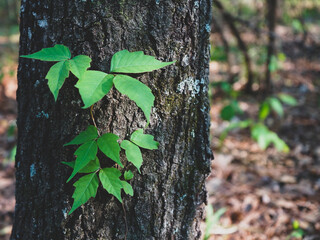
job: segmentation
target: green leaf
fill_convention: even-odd
[[[287,94],[281,93],[279,94],[278,95],[279,99],[284,103],[291,106],[296,106],[297,104],[297,100],[293,97]]]
[[[303,229],[299,228],[299,229],[293,231],[290,236],[294,238],[296,238],[300,239],[304,236],[304,232]]]
[[[98,137],[98,133],[96,127],[92,125],[89,125],[86,130],[82,132],[71,141],[68,143],[64,144],[64,146],[72,145],[76,145],[85,143],[95,139]]]
[[[267,135],[269,131],[267,127],[265,125],[261,124],[256,124],[252,127],[251,131],[251,135],[253,139],[257,141],[260,136]]]
[[[110,90],[113,84],[113,75],[104,73],[105,72],[97,71],[90,70],[85,72],[75,86],[76,87],[78,88],[82,99],[85,105],[83,108],[87,108],[97,102],[105,96]]]
[[[264,101],[261,105],[259,112],[259,118],[261,121],[265,120],[268,115],[269,115],[270,111],[270,107],[267,101]]]
[[[137,106],[141,108],[145,115],[147,119],[148,124],[150,120],[150,116],[152,105],[153,107],[155,97],[154,96],[151,91],[151,89],[144,84],[137,80],[129,76],[123,75],[117,75],[114,79],[113,83],[114,81],[115,86],[119,92],[126,95],[132,100],[136,103]]]
[[[226,82],[221,82],[220,87],[225,93],[230,93],[232,91],[232,87],[230,83]]]
[[[268,101],[269,103],[271,108],[281,117],[283,117],[284,113],[284,111],[281,103],[277,98],[271,97],[271,99],[270,97]]]
[[[252,120],[248,119],[250,120],[245,120],[237,122],[233,122],[228,125],[228,127],[223,130],[220,136],[220,140],[222,143],[227,136],[230,131],[237,128],[243,129],[248,127],[252,124]]]
[[[121,149],[122,147],[125,151],[126,156],[129,162],[131,162],[138,170],[140,173],[140,168],[142,164],[143,161],[140,149],[139,148],[139,147],[127,140],[123,140],[121,144]]]
[[[78,78],[81,78],[82,74],[90,67],[91,60],[92,62],[91,58],[85,55],[79,55],[69,60],[70,65],[70,69],[73,74]]]
[[[78,148],[74,154],[75,155],[77,156],[75,163],[75,165],[73,171],[71,175],[67,181],[68,182],[84,167],[92,160],[93,160],[96,158],[97,150],[97,145],[96,141],[93,141],[82,144],[79,148]]]
[[[222,216],[227,210],[226,208],[221,208],[215,212],[211,204],[208,204],[206,208],[206,222],[205,220],[206,225],[204,237],[204,240],[208,240],[209,239],[211,234],[210,233],[213,228],[219,224],[219,221]]]
[[[62,61],[67,60],[71,58],[71,54],[69,48],[63,45],[59,44],[58,44],[53,47],[48,48],[44,48],[41,50],[32,54],[28,55],[21,55],[21,57],[27,58],[36,59],[44,61]]]
[[[280,152],[288,153],[290,150],[289,146],[274,132],[271,132],[270,130],[271,140],[277,150]]]
[[[95,160],[91,160],[88,164],[79,171],[79,173],[91,173],[97,171],[100,167],[100,163],[98,157],[97,159],[97,156]],[[66,162],[62,161],[62,163],[72,168],[74,168],[75,164],[75,161],[70,162]]]
[[[123,164],[121,163],[119,154],[121,149],[120,148],[119,143],[116,141],[120,138],[116,135],[111,133],[105,133],[107,134],[103,134],[98,140],[97,143],[99,148],[106,156],[110,158],[114,161],[120,166],[123,167]]]
[[[232,119],[235,115],[235,111],[233,107],[234,106],[229,105],[225,106],[222,110],[221,109],[220,116],[223,120],[227,120],[228,121]]]
[[[65,79],[69,76],[69,71],[70,67],[68,62],[66,61],[62,61],[53,65],[49,70],[45,78],[48,79],[48,85],[50,90],[54,96],[55,102],[57,99],[59,91],[64,83]]]
[[[279,68],[278,60],[276,56],[272,55],[270,61],[268,68],[269,68],[270,72],[274,72],[278,70]]]
[[[108,193],[114,195],[122,204],[121,193],[121,189],[123,188],[122,183],[122,181],[118,178],[121,176],[121,172],[118,169],[114,168],[105,168],[101,170],[100,169],[99,176],[100,180],[103,186],[106,190]]]
[[[156,60],[154,56],[144,55],[145,54],[141,51],[135,52],[130,52],[127,50],[123,50],[114,54],[111,61],[111,65],[110,72],[125,73],[139,73],[148,72],[159,69],[166,66],[173,64],[175,61],[171,62],[163,62]]]
[[[299,222],[300,221],[294,220],[292,224],[293,229],[295,229],[295,230],[300,228],[300,226]]]
[[[131,141],[140,147],[147,149],[153,150],[154,149],[158,149],[159,143],[155,141],[154,142],[154,138],[152,135],[146,134],[143,133],[143,129],[139,129],[132,133],[132,134],[130,138]]]
[[[128,170],[130,171],[125,171],[124,175],[124,179],[128,181],[129,180],[130,180],[134,177],[134,173],[133,175],[132,171]]]
[[[133,196],[134,192],[133,194],[133,189],[131,185],[127,182],[125,181],[121,181],[122,185],[123,188],[125,193],[131,196]]]
[[[276,133],[269,130],[265,125],[261,124],[255,124],[251,130],[251,134],[253,139],[256,140],[260,148],[264,150],[271,144],[274,144],[275,148],[279,151],[285,152],[286,154],[290,150],[287,144],[281,139],[279,137]]]
[[[83,204],[87,202],[91,197],[95,197],[98,189],[99,181],[97,175],[94,173],[81,177],[77,182],[74,183],[75,189],[74,193],[72,197],[74,200],[73,205],[69,213],[69,215],[75,210]]]

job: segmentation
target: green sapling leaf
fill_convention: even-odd
[[[289,105],[292,106],[293,106],[297,105],[297,100],[293,97],[287,94],[281,93],[279,94],[278,95],[279,99],[284,103]]]
[[[85,143],[95,139],[98,137],[98,133],[96,127],[92,125],[89,125],[86,130],[82,132],[71,141],[68,143],[64,144],[64,146],[72,145],[76,145]]]
[[[124,179],[128,181],[129,180],[131,180],[134,176],[134,175],[130,169],[129,171],[125,171],[124,175]]]
[[[280,116],[278,117],[283,117],[284,113],[284,111],[281,103],[277,98],[271,97],[271,99],[270,97],[268,101],[270,105],[270,107]]]
[[[143,129],[139,129],[135,131],[134,131],[131,136],[130,139],[131,141],[140,147],[147,149],[153,150],[154,149],[158,149],[159,143],[155,141],[154,142],[154,138],[152,135],[146,134],[143,133]]]
[[[134,144],[127,140],[123,140],[121,144],[121,149],[122,147],[125,151],[126,156],[129,162],[131,162],[138,170],[140,174],[140,168],[142,164],[143,161],[141,152],[138,146]]]
[[[118,164],[119,166],[123,167],[123,165],[120,160],[120,154],[119,156],[120,150],[121,150],[118,142],[116,141],[120,138],[116,135],[111,133],[105,133],[107,134],[103,134],[98,140],[97,143],[99,148],[106,156],[110,158]]]
[[[82,99],[85,105],[83,108],[87,108],[94,104],[104,97],[110,90],[113,84],[113,80],[114,76],[113,75],[104,73],[105,72],[89,70],[84,73],[79,80],[75,86],[76,87],[78,88]]]
[[[91,60],[92,62],[91,58],[85,55],[79,55],[77,56],[76,56],[70,60],[69,61],[70,65],[70,69],[73,74],[78,78],[80,79],[83,74],[90,66]]]
[[[226,106],[222,109],[220,113],[220,117],[224,120],[230,121],[235,115],[235,111],[232,105],[228,105]]]
[[[131,196],[133,196],[134,193],[133,190],[132,186],[127,182],[125,181],[121,181],[123,189],[125,193]]]
[[[122,204],[121,193],[121,189],[123,188],[122,183],[119,177],[121,176],[121,172],[118,169],[114,168],[105,168],[99,171],[99,177],[103,187],[105,188],[108,193],[114,195]]]
[[[62,61],[53,65],[49,70],[45,78],[48,79],[48,85],[50,90],[54,96],[55,101],[56,101],[59,93],[59,91],[64,83],[65,79],[69,76],[69,72],[70,66],[68,62],[66,61]]]
[[[97,156],[95,160],[91,160],[88,164],[79,171],[79,173],[91,173],[97,171],[100,167],[100,162],[98,158],[97,159]],[[72,168],[74,168],[75,164],[75,161],[69,162],[65,162],[63,161],[62,163]]]
[[[150,72],[172,64],[176,62],[175,61],[169,62],[162,62],[157,60],[152,56],[146,55],[141,51],[134,52],[130,52],[127,50],[123,50],[114,54],[111,61],[111,65],[110,72],[125,73],[137,73]]]
[[[67,181],[68,182],[84,167],[92,160],[94,160],[96,157],[97,151],[98,149],[96,141],[93,141],[82,144],[73,155],[77,156],[75,163],[75,165],[73,171],[71,175]]]
[[[68,212],[69,215],[75,210],[83,204],[85,204],[91,197],[95,197],[96,195],[99,183],[99,180],[96,174],[97,173],[92,173],[85,176],[81,177],[78,181],[74,183],[75,189],[74,193],[72,196],[74,199],[73,205],[69,213]]]
[[[137,106],[141,108],[144,113],[144,114],[147,119],[148,124],[150,120],[151,107],[152,108],[153,107],[155,98],[153,94],[152,93],[151,89],[144,84],[137,80],[129,76],[125,75],[117,75],[114,79],[113,81],[117,90],[121,93],[128,96],[129,98],[135,102]]]
[[[69,48],[63,45],[59,44],[58,44],[53,47],[48,48],[44,48],[41,50],[32,54],[28,55],[21,55],[21,57],[26,58],[35,59],[45,61],[62,61],[67,60],[71,58],[71,54]]]
[[[268,103],[268,101],[264,101],[261,105],[259,112],[259,118],[261,121],[265,120],[268,115],[269,115],[270,111],[270,107]]]

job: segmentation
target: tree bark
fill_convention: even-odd
[[[147,239],[200,239],[199,223],[203,212],[202,205],[206,202],[205,179],[209,172],[211,155],[208,133],[209,126],[208,83],[209,44],[211,0],[194,1],[186,0],[130,0],[108,1],[22,0],[21,11],[21,21],[20,54],[29,54],[57,44],[63,44],[69,47],[74,56],[80,54],[87,54],[93,59],[92,69],[108,71],[112,55],[119,50],[126,49],[133,51],[143,50],[146,54],[153,55],[164,61],[178,60],[175,64],[164,69],[137,77],[151,88],[156,100],[147,132],[153,134],[160,145],[158,150],[142,152],[144,160],[140,174],[136,173],[131,183],[134,189],[134,197],[124,196],[125,217],[120,202],[99,187],[97,196],[68,217],[67,212],[71,209],[73,188],[72,183],[65,183],[71,172],[61,161],[72,161],[75,148],[63,146],[91,123],[89,111],[81,109],[82,104],[79,93],[74,86],[76,79],[70,76],[60,91],[56,104],[48,88],[45,76],[51,64],[34,60],[20,58],[18,73],[18,126],[19,132],[16,162],[16,206],[12,240],[66,240],[125,239],[125,234],[130,240]],[[123,139],[136,129],[144,126],[146,122],[143,114],[133,102],[112,89],[107,96],[94,107],[94,116],[99,130],[105,132],[113,132]],[[125,221],[128,227],[127,233]]]

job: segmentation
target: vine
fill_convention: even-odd
[[[75,161],[67,162],[61,162],[73,169],[71,174],[67,181],[68,182],[78,174],[85,174],[74,183],[75,190],[72,196],[74,200],[73,205],[68,214],[69,215],[79,207],[84,204],[91,198],[96,196],[100,180],[103,187],[108,193],[113,195],[122,203],[121,193],[122,189],[128,195],[133,196],[133,189],[129,181],[135,176],[130,170],[126,171],[123,164],[120,159],[120,150],[124,150],[127,161],[134,165],[137,169],[139,173],[143,161],[140,148],[153,150],[158,148],[159,143],[155,141],[153,136],[144,133],[144,129],[137,129],[131,135],[129,140],[123,140],[119,143],[120,137],[112,133],[105,133],[101,135],[98,130],[92,112],[94,104],[102,99],[110,90],[114,86],[120,93],[130,97],[143,112],[149,125],[151,109],[154,105],[154,96],[150,88],[136,79],[125,74],[150,72],[175,63],[173,62],[163,62],[156,60],[153,56],[145,55],[142,51],[134,52],[130,52],[126,50],[119,51],[112,56],[110,70],[109,74],[101,71],[89,70],[91,63],[91,58],[85,55],[79,55],[72,58],[70,50],[64,45],[57,44],[53,47],[44,49],[29,55],[22,55],[21,57],[47,61],[57,62],[49,70],[46,76],[49,88],[57,102],[59,92],[70,72],[79,79],[75,86],[78,89],[84,104],[83,109],[90,108],[90,115],[94,125],[89,125],[86,130],[82,132],[63,146],[75,145],[79,145],[74,154],[76,157]],[[98,150],[115,163],[112,167],[106,168],[102,168],[99,160],[97,156]]]

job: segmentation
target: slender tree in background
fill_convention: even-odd
[[[276,15],[277,5],[277,0],[266,0],[267,12],[267,21],[269,30],[268,35],[268,40],[267,53],[265,83],[264,90],[265,94],[270,93],[272,90],[272,86],[271,71],[270,66],[272,58],[273,55],[274,57],[275,49],[275,33],[276,19],[277,13]]]
[[[245,90],[249,93],[252,92],[253,79],[252,62],[248,52],[248,48],[246,44],[242,39],[240,33],[237,28],[235,24],[235,21],[232,15],[231,15],[227,12],[222,4],[219,0],[214,0],[213,3],[216,8],[220,11],[224,20],[228,25],[232,33],[236,39],[240,50],[242,53],[244,57],[245,64],[247,77],[247,82],[245,86]]]
[[[82,103],[78,92],[73,86],[77,80],[70,76],[62,88],[56,103],[49,90],[45,76],[51,64],[29,59],[20,59],[18,73],[18,126],[19,132],[16,162],[16,206],[12,240],[23,240],[52,239],[57,240],[126,239],[200,239],[199,221],[203,211],[202,205],[206,200],[204,181],[210,170],[210,161],[211,155],[208,138],[209,121],[208,116],[209,107],[207,98],[209,50],[209,44],[211,1],[207,0],[198,1],[146,0],[105,1],[25,0],[21,3],[20,44],[20,54],[29,54],[59,43],[69,47],[73,55],[86,54],[92,58],[92,69],[105,71],[109,69],[111,56],[116,52],[123,49],[134,51],[143,50],[146,54],[153,55],[164,61],[178,60],[174,65],[138,78],[151,88],[155,98],[155,106],[152,112],[150,123],[146,131],[154,135],[159,144],[159,150],[142,152],[144,161],[140,174],[136,173],[132,183],[135,197],[125,196],[123,207],[116,198],[99,189],[96,197],[70,215],[66,214],[71,209],[73,188],[72,183],[65,184],[71,172],[61,161],[71,161],[74,150],[62,146],[91,123],[89,110],[81,109]],[[92,110],[97,126],[105,132],[112,132],[124,138],[134,130],[143,127],[146,122],[143,114],[133,102],[116,91],[112,91]]]

